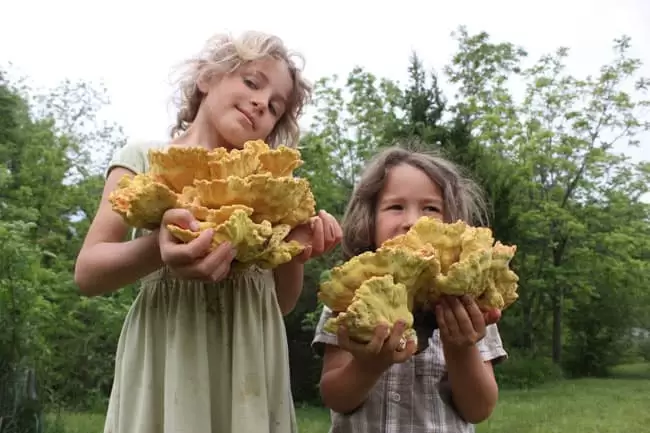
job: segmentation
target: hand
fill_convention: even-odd
[[[294,240],[300,242],[305,247],[302,253],[293,259],[302,263],[312,258],[317,257],[331,250],[341,241],[342,235],[342,230],[339,224],[334,217],[325,211],[321,210],[306,223],[296,227],[288,234],[286,241]]]
[[[486,326],[499,320],[501,311],[497,309],[482,311],[474,300],[470,296],[464,295],[460,297],[452,296],[442,296],[435,306],[435,312],[441,339],[444,343],[459,347],[468,347],[474,345],[482,339],[486,333]]]
[[[197,279],[214,282],[220,281],[228,275],[231,263],[237,253],[228,242],[220,244],[214,251],[210,252],[213,230],[209,229],[201,233],[197,238],[186,244],[175,238],[167,228],[167,224],[173,224],[183,228],[198,231],[198,222],[187,209],[169,209],[163,216],[159,233],[159,241],[161,257],[163,261],[173,272],[182,277],[190,279]]]
[[[357,343],[350,340],[347,329],[342,325],[337,332],[338,346],[352,354],[359,362],[362,365],[379,372],[383,372],[395,363],[402,363],[408,360],[415,352],[417,348],[414,340],[408,340],[405,347],[402,343],[402,336],[405,329],[405,323],[401,321],[397,321],[390,332],[387,325],[381,324],[376,327],[372,340],[366,344]]]

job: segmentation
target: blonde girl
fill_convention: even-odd
[[[106,170],[106,180],[101,203],[77,259],[74,279],[84,295],[93,296],[109,293],[141,279],[141,289],[126,318],[116,352],[114,381],[104,429],[105,433],[195,433],[256,432],[283,433],[297,431],[289,380],[287,345],[283,316],[292,310],[301,292],[304,261],[330,250],[341,238],[340,226],[323,210],[308,223],[295,229],[289,236],[307,246],[302,255],[273,271],[265,271],[258,268],[229,272],[235,252],[227,243],[209,253],[211,232],[207,231],[189,244],[178,243],[165,228],[169,222],[196,229],[196,222],[189,212],[175,208],[167,212],[159,229],[149,232],[141,231],[125,242],[129,229],[108,203],[107,197],[123,174],[142,173],[148,169],[147,149],[170,145],[239,148],[248,140],[263,139],[273,145],[283,143],[295,147],[298,137],[297,119],[311,90],[291,54],[277,36],[249,31],[238,38],[220,34],[210,39],[199,56],[188,63],[188,72],[180,87],[182,104],[171,142],[147,142],[129,143],[117,152]]]
[[[414,355],[416,349],[411,341],[404,350],[399,343],[405,324],[397,322],[390,335],[386,326],[378,326],[372,341],[366,345],[352,343],[343,327],[336,335],[325,332],[322,327],[332,313],[328,308],[323,309],[312,346],[324,358],[320,386],[323,402],[331,409],[332,433],[431,433],[468,433],[474,431],[473,424],[480,422],[490,415],[497,401],[498,391],[492,365],[507,358],[495,323],[501,315],[499,311],[482,312],[473,300],[465,297],[448,297],[435,306],[435,319],[438,329],[430,328],[428,346],[424,351]],[[374,249],[386,240],[406,232],[419,217],[428,216],[451,222],[460,219],[473,223],[483,215],[481,198],[475,185],[463,177],[452,163],[442,158],[398,148],[391,148],[382,152],[369,163],[353,193],[344,217],[342,246],[348,258]]]

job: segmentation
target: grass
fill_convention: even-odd
[[[507,432],[530,433],[593,433],[650,432],[650,364],[636,364],[618,367],[611,378],[570,380],[547,384],[529,391],[519,391],[507,390],[502,391],[498,407],[489,420],[477,426],[477,433],[497,433]],[[327,433],[329,428],[329,413],[322,408],[312,407],[298,407],[297,411],[300,433]],[[102,433],[104,415],[85,414],[64,414],[65,433]]]
[[[650,364],[637,364],[618,368],[611,379],[581,379],[547,384],[529,391],[502,391],[498,406],[491,418],[477,427],[477,433],[515,432],[538,433],[558,433],[562,432],[589,433],[650,432],[650,413],[647,409],[650,405]]]

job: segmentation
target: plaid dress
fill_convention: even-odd
[[[451,394],[439,332],[435,330],[430,338],[429,347],[406,362],[392,365],[380,378],[361,407],[352,413],[344,415],[331,410],[331,433],[474,433],[474,426],[461,418],[451,403]],[[507,358],[507,354],[503,348],[500,336],[496,325],[489,325],[485,336],[477,345],[484,360],[497,363]],[[322,357],[326,344],[337,345],[336,336],[323,330],[324,323],[331,315],[331,310],[324,306],[315,334],[312,346],[317,354]]]

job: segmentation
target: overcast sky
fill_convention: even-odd
[[[174,2],[143,0],[119,0],[96,2],[73,0],[15,0],[3,5],[3,24],[0,28],[0,63],[11,62],[36,85],[49,86],[66,77],[105,82],[113,102],[108,115],[123,126],[128,137],[134,139],[164,139],[175,116],[170,78],[174,66],[200,49],[204,41],[215,32],[255,29],[276,33],[306,57],[306,74],[311,80],[334,73],[345,75],[357,64],[378,75],[404,81],[409,53],[414,49],[420,54],[426,66],[441,69],[456,49],[449,34],[460,25],[467,25],[470,32],[487,31],[496,40],[506,40],[523,46],[535,58],[562,45],[571,47],[570,71],[578,76],[597,72],[598,67],[610,59],[612,39],[623,34],[632,36],[634,55],[644,60],[644,74],[650,76],[650,4],[640,0],[552,0],[542,1],[488,0],[461,0],[449,1],[415,0],[387,1],[385,7],[376,6],[382,2],[362,0],[332,0],[325,2],[247,0],[236,7],[237,2],[186,0]],[[641,150],[630,152],[640,158]]]

